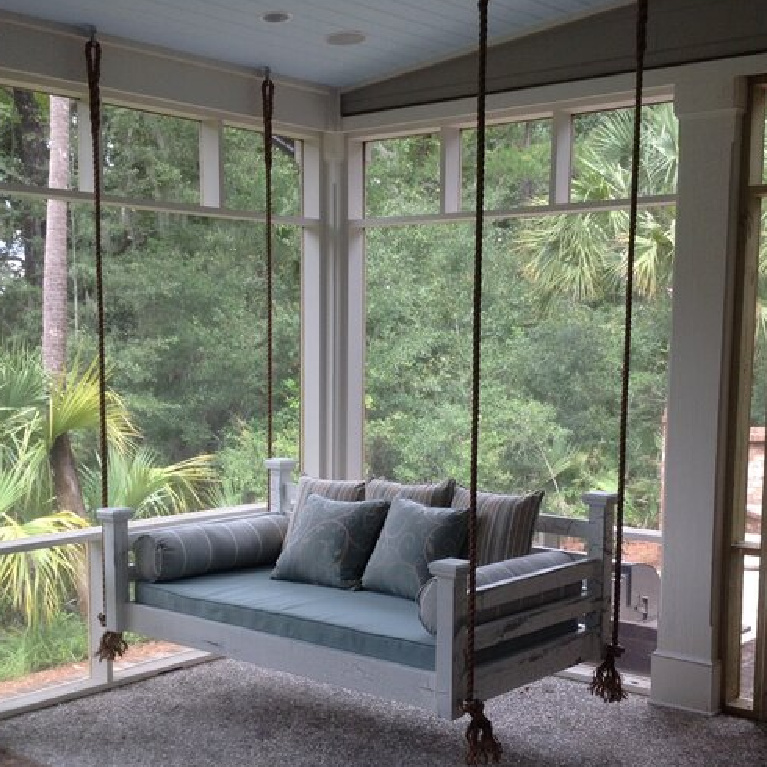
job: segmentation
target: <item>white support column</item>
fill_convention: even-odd
[[[326,199],[324,218],[326,225],[325,247],[326,257],[325,294],[327,310],[322,326],[325,342],[326,385],[324,395],[325,426],[326,430],[324,476],[342,478],[346,476],[348,402],[347,397],[347,288],[348,282],[347,183],[346,138],[341,132],[323,134],[323,165],[326,175],[324,184]]]
[[[199,146],[200,174],[200,201],[202,206],[217,207],[225,207],[223,160],[223,127],[221,121],[213,120],[200,123]]]
[[[345,226],[348,231],[346,273],[346,336],[345,353],[346,365],[345,388],[345,477],[360,478],[364,476],[364,398],[366,331],[365,285],[366,281],[365,252],[365,231],[361,229],[350,230],[346,221]],[[359,219],[364,217],[364,147],[361,142],[349,141],[347,147],[348,180],[347,195],[347,219]]]
[[[657,649],[652,658],[652,700],[656,703],[710,714],[720,709],[721,683],[719,632],[724,612],[721,606],[723,513],[726,489],[724,483],[728,373],[730,353],[732,279],[736,242],[740,139],[745,87],[743,83],[710,70],[707,77],[700,73],[678,81],[675,90],[675,104],[679,122],[679,173],[673,294],[674,298],[669,385],[661,603]]]
[[[451,128],[445,127],[440,130],[440,164],[441,212],[444,214],[457,212],[461,210],[462,176],[461,157],[461,132],[459,128]]]
[[[332,345],[328,330],[328,273],[326,251],[323,243],[325,227],[305,227],[303,231],[302,275],[302,353],[301,357],[302,401],[302,432],[301,469],[310,476],[327,476],[329,451],[327,420],[327,379],[331,364]],[[325,181],[323,150],[319,142],[311,141],[303,145],[303,214],[308,217],[322,218],[329,230],[331,225],[328,216],[330,208]],[[328,242],[332,242],[332,235],[327,234]]]
[[[92,193],[94,188],[93,163],[93,147],[91,133],[89,102],[78,100],[77,105],[78,156],[78,188],[80,192]]]

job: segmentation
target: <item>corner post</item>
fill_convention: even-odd
[[[466,693],[466,660],[465,656],[467,637],[467,585],[469,565],[465,560],[455,559],[444,559],[431,562],[428,569],[437,579],[437,624],[435,668],[435,691],[437,707],[437,713],[440,717],[452,720],[462,715],[461,705]]]
[[[275,513],[289,514],[292,509],[292,502],[290,488],[292,481],[292,473],[297,463],[294,459],[282,458],[272,458],[265,461],[265,465],[269,473],[270,502],[269,511]]]
[[[103,508],[97,510],[96,515],[102,525],[104,568],[104,602],[103,609],[107,620],[105,628],[110,631],[122,631],[124,624],[124,606],[129,602],[129,579],[128,560],[129,546],[128,521],[133,515],[133,510],[128,508]]]
[[[598,491],[593,491],[583,495],[582,500],[588,506],[589,518],[589,527],[587,543],[587,555],[591,558],[601,558],[602,568],[599,584],[590,580],[588,585],[589,595],[599,597],[601,604],[601,619],[596,617],[587,621],[587,628],[595,628],[599,624],[600,631],[598,652],[602,653],[602,647],[610,637],[612,621],[612,592],[611,588],[613,573],[613,539],[615,508],[617,498],[615,494]]]

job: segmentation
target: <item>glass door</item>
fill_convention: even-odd
[[[723,597],[727,615],[724,647],[725,707],[767,721],[767,538],[762,535],[767,508],[767,489],[765,481],[765,427],[767,423],[767,206],[767,176],[765,132],[767,79],[752,82],[746,140],[744,144],[744,184],[742,203],[736,305],[740,310],[736,318],[733,396],[731,412],[735,425],[731,454],[732,497],[726,574]]]

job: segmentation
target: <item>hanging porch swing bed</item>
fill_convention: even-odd
[[[307,498],[291,515],[279,511],[242,517],[235,512],[225,520],[177,525],[132,537],[128,528],[130,509],[104,509],[97,512],[104,527],[107,629],[129,631],[425,708],[451,720],[462,715],[467,683],[467,619],[468,561],[453,556],[428,562],[430,551],[463,553],[468,510],[460,507],[467,493],[459,488],[450,500],[453,483],[409,487],[378,481],[363,483],[313,481],[303,477],[299,494]],[[542,550],[477,567],[475,688],[483,700],[583,661],[599,661],[609,635],[612,532],[614,495],[587,494],[588,520],[531,514],[541,495],[522,498],[483,495],[479,515],[482,528],[484,508],[510,517],[509,537],[516,540],[523,526],[528,545],[535,530],[585,541],[585,554]],[[365,497],[369,500],[337,501],[318,494]],[[379,497],[382,483],[395,498],[390,502]],[[407,498],[438,499],[438,508]],[[296,495],[294,487],[282,485],[280,496]],[[273,467],[273,480],[285,473]],[[135,554],[135,566],[129,566],[129,552]]]

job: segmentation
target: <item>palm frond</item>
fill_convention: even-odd
[[[38,354],[23,347],[13,346],[0,350],[0,443],[24,428],[37,417],[44,407],[46,399],[46,381],[41,362]],[[38,426],[42,427],[41,421]]]
[[[517,238],[516,247],[520,249],[525,259],[523,272],[535,285],[545,300],[555,295],[566,295],[576,300],[592,300],[611,288],[609,283],[612,279],[610,266],[614,258],[614,245],[601,215],[597,214],[584,214],[575,216],[558,216],[549,218],[544,224],[536,222],[522,229]]]
[[[61,382],[52,382],[50,394],[47,439],[50,446],[58,436],[71,431],[91,431],[98,430],[100,426],[99,391],[99,377],[98,368],[94,360],[85,371],[80,372],[76,363]],[[106,419],[107,433],[110,444],[119,451],[126,449],[131,438],[137,436],[137,431],[123,402],[117,394],[110,390],[106,397]]]
[[[0,445],[0,513],[13,513],[16,518],[23,520],[49,510],[51,500],[50,483],[46,481],[47,469],[46,450],[32,426],[15,432],[6,444]]]
[[[108,468],[109,505],[133,508],[138,516],[165,515],[194,510],[203,506],[204,493],[208,486],[217,481],[217,475],[213,465],[213,456],[207,455],[198,456],[166,466],[157,465],[157,454],[145,447],[141,447],[133,453],[110,450]],[[83,470],[84,495],[90,508],[100,507],[100,468]]]
[[[48,621],[61,610],[64,602],[73,592],[78,576],[82,569],[84,552],[82,546],[68,545],[69,546],[50,547],[22,553],[0,556],[0,600],[20,615],[29,626]],[[10,541],[82,528],[88,523],[71,512],[60,512],[36,518],[26,523],[20,523],[7,513],[0,513],[0,541]]]

